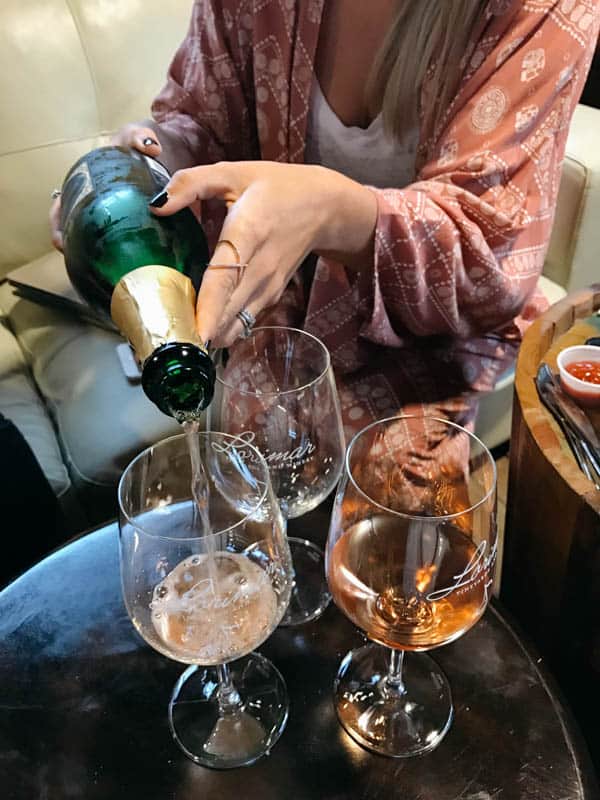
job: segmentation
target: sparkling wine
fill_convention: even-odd
[[[191,462],[191,492],[194,504],[194,527],[197,531],[197,535],[205,537],[204,541],[206,550],[206,564],[213,587],[218,587],[219,578],[214,557],[215,551],[215,541],[212,533],[210,520],[209,501],[210,491],[208,477],[202,459],[198,434],[201,425],[197,419],[180,419],[185,434]]]
[[[210,403],[214,389],[214,366],[195,329],[195,298],[209,257],[207,241],[201,226],[188,208],[168,217],[158,217],[152,214],[147,202],[169,181],[169,174],[159,162],[132,149],[110,146],[96,149],[79,159],[66,176],[61,196],[61,225],[66,268],[73,285],[83,299],[102,315],[109,315],[134,350],[142,368],[142,387],[149,398],[166,414],[198,413]]]
[[[278,599],[267,573],[246,555],[224,551],[218,551],[212,554],[191,556],[179,563],[154,589],[151,610],[152,623],[165,652],[177,660],[205,665],[215,665],[241,657],[251,651],[271,633],[278,620]]]
[[[202,459],[198,434],[201,425],[195,418],[177,420],[182,423],[190,456],[191,468],[191,492],[194,502],[195,526],[198,530],[198,537],[211,533],[209,505],[209,483]],[[208,544],[211,539],[207,539]]]
[[[343,534],[333,547],[328,563],[328,580],[335,602],[345,614],[373,640],[387,646],[409,650],[423,650],[447,643],[462,634],[477,621],[485,609],[493,576],[495,548],[490,552],[485,541],[478,545],[462,531],[449,523],[440,523],[436,526],[380,515],[356,524]]]
[[[253,649],[270,634],[277,622],[279,601],[267,572],[244,554],[215,550],[216,539],[211,530],[209,501],[210,493],[209,480],[203,462],[198,434],[199,424],[194,418],[183,421],[191,464],[191,491],[194,503],[194,528],[202,539],[205,553],[190,556],[179,564],[155,587],[150,605],[152,622],[155,630],[170,655],[187,663],[218,664],[240,657]]]

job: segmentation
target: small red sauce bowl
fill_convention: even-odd
[[[558,353],[557,362],[562,386],[566,392],[576,400],[581,406],[594,407],[600,406],[600,383],[590,382],[574,376],[566,369],[577,363],[584,362],[590,362],[600,370],[600,347],[592,345],[578,345],[566,348]]]

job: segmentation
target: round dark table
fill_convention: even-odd
[[[286,680],[290,696],[290,716],[286,731],[268,756],[253,766],[225,772],[208,770],[188,761],[171,739],[167,722],[167,704],[175,680],[184,667],[152,651],[135,632],[120,597],[117,526],[113,524],[81,537],[52,554],[0,593],[0,797],[4,800],[205,800],[343,800],[347,798],[421,800],[586,800],[599,797],[587,753],[567,711],[541,666],[493,604],[479,623],[461,639],[434,652],[452,685],[456,716],[450,732],[434,753],[404,761],[372,755],[353,742],[338,724],[332,704],[332,684],[341,656],[364,639],[332,605],[318,621],[298,628],[279,628],[260,650],[278,666]],[[316,514],[304,519],[304,531],[322,540],[327,517]]]

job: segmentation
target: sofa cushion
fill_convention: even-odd
[[[106,134],[131,121],[148,117],[152,100],[165,82],[168,65],[188,26],[192,7],[192,0],[134,0],[25,0],[3,0],[0,4],[0,93],[5,111],[0,129],[0,197],[3,207],[3,226],[0,238],[0,276],[44,253],[49,246],[47,214],[51,189],[60,185],[67,170],[77,158],[106,139]]]
[[[598,280],[598,253],[600,249],[600,226],[598,222],[600,211],[600,149],[597,141],[600,128],[600,110],[579,104],[575,110],[570,127],[552,238],[548,253],[545,274],[565,287],[569,292],[585,287]]]
[[[563,164],[560,188],[552,233],[545,262],[544,271],[545,275],[555,283],[565,287],[569,284],[573,254],[576,242],[574,234],[577,230],[584,201],[586,184],[588,176],[586,166],[573,158],[566,157]]]
[[[67,313],[19,298],[5,284],[0,299],[31,369],[35,382],[53,417],[64,456],[74,484],[81,494],[88,513],[96,522],[109,517],[115,510],[115,487],[124,468],[132,457],[145,447],[164,437],[180,432],[180,427],[173,419],[164,415],[147,399],[139,383],[132,383],[125,377],[115,348],[123,339],[117,334],[82,321]],[[36,261],[38,270],[55,269],[61,265],[62,255],[52,252]]]
[[[57,496],[62,497],[70,490],[71,482],[62,457],[51,419],[43,402],[29,376],[29,369],[18,343],[5,322],[0,319],[0,413],[12,421],[25,438]],[[2,459],[10,458],[10,453],[2,453]]]
[[[493,390],[481,396],[475,429],[476,433],[489,448],[495,448],[510,440],[515,367],[513,363],[506,372],[500,376]],[[566,294],[565,289],[542,274],[537,287],[542,291],[550,306],[562,299]]]
[[[82,154],[91,149],[109,143],[109,136],[82,138],[52,146],[50,156],[46,147],[23,151],[0,154],[0,169],[3,176],[0,182],[0,199],[4,207],[2,228],[0,234],[0,277],[15,267],[20,266],[48,250],[50,243],[48,216],[51,189],[60,187],[67,171]]]

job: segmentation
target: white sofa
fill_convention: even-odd
[[[50,193],[79,155],[108,141],[110,133],[129,121],[147,117],[151,100],[162,85],[169,60],[186,31],[192,0],[19,0],[2,0],[0,7],[0,95],[4,111],[0,131],[0,197],[2,204],[2,226],[0,230],[0,277],[20,266],[33,262],[36,270],[52,273],[61,262],[61,256],[51,250],[47,220]],[[116,357],[117,335],[75,320],[65,314],[17,297],[6,282],[0,286],[0,411],[21,429],[77,528],[93,524],[115,514],[115,485],[126,462],[144,446],[178,430],[176,424],[153,407],[138,385],[129,384]],[[600,158],[593,131],[600,132],[600,111],[579,107],[572,130],[556,228],[546,270],[554,298],[561,291],[590,283],[597,275],[595,260],[600,252],[600,202]],[[504,387],[483,404],[480,430],[491,445],[506,437],[512,389],[510,376]]]
[[[0,196],[4,208],[0,236],[0,278],[16,267],[34,261],[39,272],[57,270],[63,257],[51,249],[47,217],[51,190],[60,185],[67,170],[82,153],[109,141],[110,134],[126,122],[147,117],[151,100],[163,85],[169,60],[186,32],[192,0],[25,0],[2,0],[0,7],[0,94],[4,111],[0,131]],[[7,282],[0,289],[0,412],[12,419],[25,436],[76,528],[94,524],[115,515],[115,483],[128,460],[146,445],[179,430],[177,425],[148,402],[139,385],[130,384],[121,369],[115,349],[120,337],[15,296]]]

